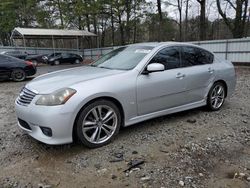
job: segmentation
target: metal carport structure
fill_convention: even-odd
[[[27,46],[26,41],[29,40],[33,40],[37,42],[38,45],[38,40],[51,40],[53,49],[55,49],[55,40],[60,39],[64,40],[65,39],[71,39],[76,40],[76,49],[79,49],[79,39],[81,42],[84,38],[88,41],[92,37],[98,37],[95,34],[84,30],[76,30],[56,29],[51,29],[31,28],[23,28],[17,27],[13,29],[11,36],[11,41],[15,43],[16,38],[17,39],[22,40],[22,46],[26,48]]]

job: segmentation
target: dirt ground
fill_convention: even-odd
[[[116,139],[109,145],[96,149],[89,149],[77,144],[73,144],[58,146],[49,146],[38,142],[20,130],[17,126],[14,108],[14,101],[20,90],[26,83],[0,82],[0,183],[0,187],[101,187],[157,187],[161,188],[186,187],[200,188],[204,187],[219,188],[250,188],[250,67],[237,67],[237,87],[236,91],[230,100],[228,99],[221,110],[217,112],[209,112],[202,108],[187,111],[154,119],[122,129]],[[52,67],[40,67],[37,74],[40,74],[71,66],[56,66]],[[130,161],[144,163],[126,172]]]

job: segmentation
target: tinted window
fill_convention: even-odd
[[[180,66],[180,54],[179,47],[169,47],[159,51],[153,58],[150,62],[151,63],[160,63],[164,65],[165,66],[165,70],[177,68],[181,67]]]
[[[62,58],[67,58],[71,57],[71,54],[65,53],[63,53],[62,56]]]
[[[191,47],[182,47],[182,66],[186,67],[190,66],[199,65],[209,64],[213,63],[213,58],[214,60],[213,54],[205,50],[199,48]]]

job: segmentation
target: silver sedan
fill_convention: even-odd
[[[127,126],[156,117],[168,114],[199,107],[206,106],[212,111],[219,110],[222,106],[226,97],[229,97],[235,89],[236,80],[234,67],[230,61],[218,59],[214,54],[197,46],[189,44],[166,42],[168,43],[146,43],[136,44],[118,48],[104,56],[89,66],[84,66],[55,72],[43,75],[36,78],[26,85],[21,92],[15,103],[18,121],[18,125],[30,135],[40,141],[49,144],[63,144],[73,142],[74,138],[79,139],[85,146],[93,148],[102,146],[108,143],[118,134],[120,127]]]

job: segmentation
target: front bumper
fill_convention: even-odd
[[[49,106],[51,107],[43,106],[39,106],[32,103],[27,106],[20,105],[15,101],[16,114],[18,119],[20,119],[24,121],[28,124],[29,128],[20,124],[20,121],[18,121],[18,126],[34,138],[44,143],[54,145],[70,143],[73,141],[72,135],[74,120],[73,116],[71,112],[64,112],[63,106]],[[52,129],[52,136],[47,136],[42,132],[42,127],[46,127]]]

